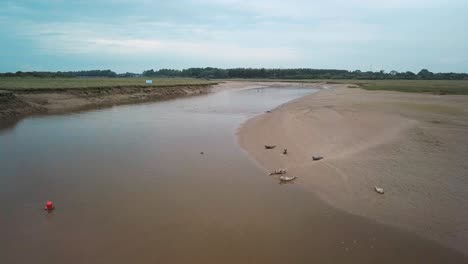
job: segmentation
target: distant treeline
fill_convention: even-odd
[[[60,72],[62,71],[54,72],[38,72],[40,71],[26,72],[18,71],[14,73],[0,73],[0,77],[31,77],[54,78],[63,78],[86,77],[133,77],[134,74],[131,73],[119,74],[110,70],[90,70],[88,71],[74,71]]]
[[[426,80],[468,80],[468,73],[433,73],[426,69],[421,70],[417,74],[410,71],[402,72],[393,71],[387,72],[381,71],[377,72],[369,71],[364,72],[359,70],[353,71],[329,69],[310,69],[306,68],[286,69],[245,68],[239,68],[225,69],[208,67],[206,68],[191,68],[180,70],[171,69],[147,70],[141,74],[129,73],[118,74],[110,70],[71,71],[65,72],[23,72],[19,71],[15,73],[0,73],[0,77],[42,77],[46,78],[101,77],[138,77],[142,76],[149,77],[184,77],[214,79],[246,78],[285,79],[358,79],[371,80],[394,79],[415,80],[419,79]]]
[[[143,76],[150,77],[186,77],[214,79],[237,78],[257,78],[280,79],[364,79],[368,80],[391,79],[402,79],[413,80],[417,79],[432,80],[468,80],[468,74],[464,73],[433,73],[426,69],[421,70],[418,74],[409,71],[403,72],[392,71],[388,72],[381,71],[377,72],[368,71],[364,72],[358,70],[354,71],[327,69],[310,69],[306,68],[286,69],[245,68],[222,69],[218,68],[209,68],[190,68],[182,70],[166,69],[162,69],[155,71],[152,69],[143,72]]]

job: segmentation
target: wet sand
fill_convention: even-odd
[[[283,105],[272,111],[249,120],[241,127],[238,134],[240,143],[266,172],[278,168],[288,168],[288,175],[300,177],[294,182],[300,187],[315,194],[334,207],[412,232],[468,254],[468,162],[468,96],[447,96],[390,92],[376,92],[347,88],[342,85],[329,86],[330,88]],[[384,187],[385,195],[376,194],[374,186]],[[313,162],[312,155],[324,156],[323,160]],[[277,145],[275,150],[265,150],[264,145]],[[288,155],[280,154],[283,148],[288,148]]]

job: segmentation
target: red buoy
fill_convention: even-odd
[[[46,210],[50,211],[55,209],[55,208],[52,201],[47,201],[45,209]]]

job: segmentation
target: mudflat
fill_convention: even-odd
[[[284,167],[290,176],[297,176],[295,183],[302,188],[315,193],[323,200],[337,208],[407,230],[468,254],[468,161],[468,96],[458,95],[442,95],[407,93],[384,91],[368,91],[357,88],[349,88],[345,85],[326,85],[330,88],[295,100],[245,122],[238,132],[239,143],[266,172]],[[276,145],[275,150],[266,150],[263,145]],[[376,186],[383,189],[385,193],[381,195],[374,190]],[[322,160],[314,161],[312,156],[324,156]],[[288,149],[287,155],[281,154],[284,148]]]

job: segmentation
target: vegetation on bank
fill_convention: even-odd
[[[373,80],[375,81],[355,82],[350,82],[360,87],[367,90],[382,90],[403,92],[422,93],[447,94],[455,94],[468,95],[468,80],[458,80],[414,80],[410,81],[406,80]]]
[[[25,77],[0,77],[0,89],[13,91],[22,90],[67,89],[105,88],[124,87],[164,87],[190,85],[200,85],[215,84],[216,82],[207,80],[188,78],[153,78],[153,83],[147,85],[145,81],[149,78],[47,78]]]
[[[56,72],[36,71],[30,72],[26,72],[18,71],[13,73],[9,72],[5,73],[0,73],[0,77],[28,77],[51,78],[62,78],[85,77],[111,77],[109,78],[118,77],[134,77],[134,75],[128,73],[120,75],[110,70],[90,70],[86,71],[74,71],[62,72],[60,71]]]
[[[174,77],[169,78],[165,77],[101,78],[48,78],[26,77],[0,77],[0,90],[18,91],[19,90],[49,90],[72,89],[102,88],[135,87],[164,87],[188,85],[201,85],[214,84],[224,80],[251,81],[284,82],[291,82],[314,83],[321,82],[350,84],[350,87],[358,86],[368,90],[386,90],[406,92],[446,94],[463,94],[468,95],[468,80],[388,80],[390,79],[378,80],[342,79],[283,79],[261,78],[236,78],[209,80],[205,79]],[[148,79],[154,80],[152,84],[145,84]]]

